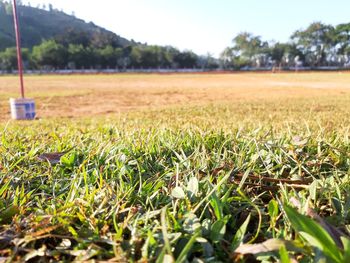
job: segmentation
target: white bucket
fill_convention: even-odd
[[[11,98],[10,100],[11,114],[12,119],[19,120],[30,120],[34,119],[36,114],[35,109],[35,103],[33,99],[24,98],[14,99],[16,98]]]

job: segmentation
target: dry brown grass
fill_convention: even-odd
[[[304,105],[308,105],[308,99],[313,111],[329,111],[329,108],[337,108],[337,102],[340,98],[345,106],[350,97],[350,73],[306,73],[270,74],[246,73],[244,74],[173,74],[167,75],[145,74],[95,75],[49,76],[31,76],[25,77],[25,83],[27,95],[36,99],[38,116],[44,118],[51,116],[60,117],[75,117],[103,115],[128,111],[164,109],[179,106],[185,108],[190,106],[201,107],[220,105],[228,105],[234,111],[242,111],[242,105],[247,105],[247,112],[257,110],[263,105],[271,105],[269,111],[273,113],[281,110],[281,105],[286,105],[292,107],[296,105],[298,101],[304,101]],[[14,76],[0,77],[0,119],[5,120],[9,118],[8,97],[18,97],[18,79]]]

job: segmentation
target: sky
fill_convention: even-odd
[[[25,3],[30,3],[34,6],[51,3],[53,7],[72,15],[73,11],[75,16],[88,22],[92,22],[128,39],[133,39],[138,42],[159,45],[171,45],[182,50],[191,50],[201,55],[210,54],[217,57],[224,49],[232,44],[232,40],[239,32],[249,32],[262,37],[263,40],[287,41],[292,33],[299,29],[306,28],[310,23],[318,21],[333,25],[350,22],[350,0],[101,0],[97,1],[89,0],[21,0]]]

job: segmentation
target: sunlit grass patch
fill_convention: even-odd
[[[172,259],[180,261],[191,260],[217,261],[248,260],[253,256],[259,259],[276,260],[280,258],[293,258],[297,260],[312,260],[324,257],[329,260],[340,262],[348,257],[349,213],[349,131],[345,128],[324,129],[312,121],[296,126],[283,122],[272,125],[265,125],[269,119],[262,118],[260,124],[251,120],[248,125],[231,122],[225,126],[225,108],[214,107],[203,110],[193,108],[189,113],[178,109],[155,112],[140,112],[107,119],[23,122],[3,125],[0,150],[1,176],[0,180],[1,256],[13,260],[25,259],[78,260],[98,259],[163,261]],[[294,199],[298,200],[299,213],[309,215],[308,208],[312,208],[316,214],[342,234],[327,234],[327,229],[318,223],[314,223],[326,231],[324,240],[319,240],[314,228],[305,229],[295,221],[296,211],[289,207],[295,204]],[[67,151],[56,165],[38,158],[41,154]],[[241,244],[261,244],[268,250],[263,251],[256,247],[254,253],[245,254]],[[217,110],[220,117],[215,124],[212,112]],[[168,121],[175,113],[179,117],[172,122]],[[194,116],[189,123],[184,122],[190,115]],[[202,117],[208,113],[208,120]]]

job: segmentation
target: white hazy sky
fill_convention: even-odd
[[[75,16],[89,22],[93,22],[126,38],[149,44],[166,45],[172,45],[182,50],[189,49],[199,54],[209,53],[217,57],[223,49],[231,44],[233,37],[240,32],[247,31],[261,36],[265,40],[287,41],[290,35],[297,29],[304,28],[312,22],[319,21],[333,25],[350,22],[349,12],[350,8],[350,0],[101,0],[97,1],[87,0],[23,0],[24,3],[30,2],[34,6],[51,3],[55,8],[61,9],[70,15],[74,10]]]

